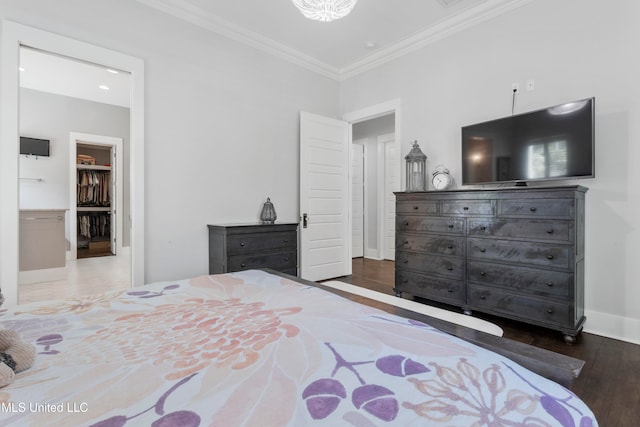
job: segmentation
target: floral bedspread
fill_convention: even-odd
[[[20,307],[14,312],[0,312],[1,327],[17,330],[23,339],[37,346],[35,366],[17,375],[14,383],[0,390],[0,425],[37,426],[225,426],[490,426],[594,426],[598,424],[585,404],[568,390],[525,369],[510,360],[419,323],[361,305],[322,290],[259,271],[201,277],[169,283],[157,283],[127,291]]]

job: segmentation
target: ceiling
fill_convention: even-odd
[[[346,79],[438,40],[526,4],[534,0],[360,0],[350,14],[342,19],[327,23],[305,19],[290,0],[135,0],[142,4],[213,32],[261,50],[336,80]],[[29,49],[22,49],[20,63],[24,70],[20,74],[21,86],[38,90],[122,106],[129,106],[129,79],[126,73],[109,73],[105,67],[81,62]],[[97,89],[101,85],[109,86],[109,90]]]

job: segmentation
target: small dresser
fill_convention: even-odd
[[[209,274],[214,274],[253,269],[268,268],[297,276],[297,223],[286,223],[270,224],[254,223],[252,224],[228,224],[208,225],[209,233]]]
[[[578,186],[447,191],[439,192],[396,193],[396,294],[405,293],[461,307],[468,312],[475,310],[559,330],[563,333],[567,342],[573,342],[584,325],[584,205],[586,188]]]

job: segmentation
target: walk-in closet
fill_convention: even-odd
[[[84,143],[76,143],[76,212],[77,258],[116,255],[115,234],[114,183],[113,162],[114,148],[110,146],[103,146]]]

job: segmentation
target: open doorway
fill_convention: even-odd
[[[5,305],[12,306],[18,303],[18,281],[19,214],[21,196],[19,189],[19,165],[16,160],[19,154],[20,116],[18,112],[20,108],[19,67],[20,61],[20,49],[24,47],[91,64],[105,64],[111,69],[128,73],[130,80],[129,98],[131,103],[129,115],[130,124],[127,136],[130,142],[127,152],[130,157],[130,181],[127,189],[130,211],[126,225],[129,229],[131,254],[128,260],[130,266],[128,278],[130,284],[136,286],[144,284],[144,172],[143,81],[144,69],[143,62],[139,59],[113,51],[4,20],[3,24],[2,77],[2,125],[0,151],[0,176],[2,183],[2,206],[0,210],[0,287],[5,298]],[[65,178],[64,188],[68,190],[68,182]],[[68,179],[68,166],[63,173]],[[63,143],[67,146],[68,134]]]
[[[395,112],[378,117],[358,122],[352,125],[352,150],[353,154],[352,175],[352,257],[395,260],[395,200],[392,192],[399,188],[398,158],[395,140]]]

